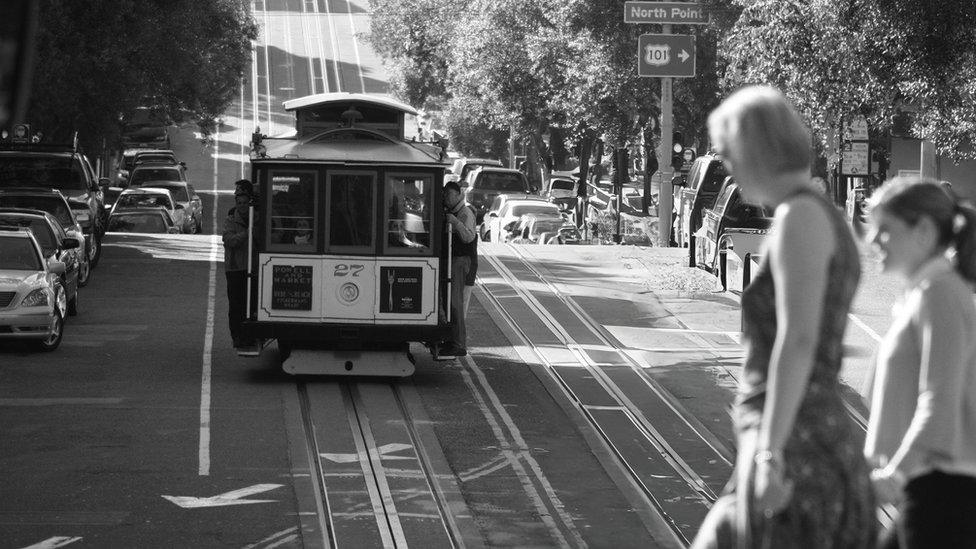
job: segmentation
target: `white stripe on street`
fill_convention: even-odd
[[[76,537],[56,536],[47,539],[41,542],[24,548],[25,549],[54,549],[59,548],[83,539],[82,537]]]
[[[355,25],[354,17],[351,9],[347,10],[348,14],[351,35],[355,60],[355,64],[358,74],[361,93],[366,93],[363,70]]]
[[[213,187],[214,197],[212,213],[213,227],[211,239],[207,316],[202,363],[200,416],[199,465],[198,474],[202,476],[208,476],[210,472],[211,373],[215,315],[216,279],[218,248],[218,199],[217,194],[218,174],[219,139],[220,127],[218,122],[217,130],[214,141],[213,162]]]
[[[255,543],[244,546],[243,549],[254,549],[264,544],[273,542],[277,538],[283,536],[287,536],[297,533],[298,527],[290,527],[292,528],[285,529],[275,533]],[[285,539],[291,539],[286,537]]]
[[[868,334],[876,342],[881,343],[882,337],[865,323],[853,314],[849,313],[849,317],[853,322],[856,325]]]

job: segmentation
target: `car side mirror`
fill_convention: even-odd
[[[111,179],[107,177],[100,177],[98,180],[98,186],[103,189],[107,188],[107,187],[111,186]]]
[[[192,202],[200,202],[201,200],[199,196],[197,195],[193,195],[191,199]]]
[[[508,223],[503,228],[507,231],[511,231],[515,230],[516,226],[517,226],[518,220],[515,220]]]
[[[49,272],[58,275],[63,275],[66,271],[66,266],[63,262],[55,260],[51,260],[47,262]]]
[[[685,178],[681,175],[675,175],[670,182],[673,187],[685,187],[686,183]]]
[[[168,234],[177,234],[181,233],[179,228],[174,226],[175,227],[169,227],[167,231]]]
[[[75,249],[80,247],[80,243],[78,238],[69,236],[62,240],[62,244],[63,248],[68,249]]]
[[[497,218],[498,217],[498,213],[496,212],[490,212],[486,215],[489,217],[493,218]]]
[[[178,204],[175,205],[175,209],[179,210],[181,209],[185,209],[185,205],[184,207],[183,205],[178,203]]]

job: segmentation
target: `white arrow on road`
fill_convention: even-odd
[[[400,460],[415,459],[411,456],[396,456],[388,455],[406,449],[412,448],[410,444],[396,443],[390,443],[377,448],[381,459],[390,460]],[[338,463],[352,463],[366,458],[365,452],[359,453],[321,453],[320,456],[331,461]]]
[[[679,55],[678,56],[681,60],[682,62],[686,62],[690,55],[686,50],[682,49]]]
[[[280,484],[258,484],[249,487],[236,490],[210,497],[174,496],[163,495],[162,497],[183,508],[195,508],[250,504],[274,502],[278,500],[249,500],[239,499],[247,496],[272,490],[284,486]]]
[[[23,548],[26,549],[54,549],[59,548],[83,539],[84,538],[78,537],[55,536],[33,545]]]

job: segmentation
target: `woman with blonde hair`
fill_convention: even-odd
[[[692,547],[837,548],[871,548],[876,540],[876,521],[868,468],[854,427],[846,415],[838,377],[842,356],[842,340],[850,307],[860,275],[859,254],[846,220],[811,181],[811,135],[783,94],[772,88],[755,86],[736,91],[710,115],[708,124],[712,142],[742,189],[745,201],[775,207],[774,229],[766,241],[758,273],[742,295],[743,335],[747,350],[734,410],[738,452],[733,479],[704,522]]]
[[[871,473],[879,499],[887,503],[900,503],[900,512],[893,528],[888,530],[881,545],[884,549],[933,547],[946,548],[976,547],[976,337],[976,307],[973,302],[973,285],[976,281],[976,210],[958,204],[947,187],[929,179],[898,177],[886,183],[870,200],[868,240],[880,251],[883,271],[903,280],[905,292],[895,307],[892,324],[880,345],[871,393],[871,410],[865,448],[866,456],[877,468]]]

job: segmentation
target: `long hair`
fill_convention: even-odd
[[[931,219],[937,228],[939,237],[938,244],[943,247],[952,247],[955,252],[955,267],[959,274],[972,283],[976,283],[976,210],[970,206],[959,203],[952,191],[934,180],[915,176],[899,176],[889,180],[871,197],[869,204],[871,208],[877,208],[904,221],[910,226],[914,226],[924,217]]]

